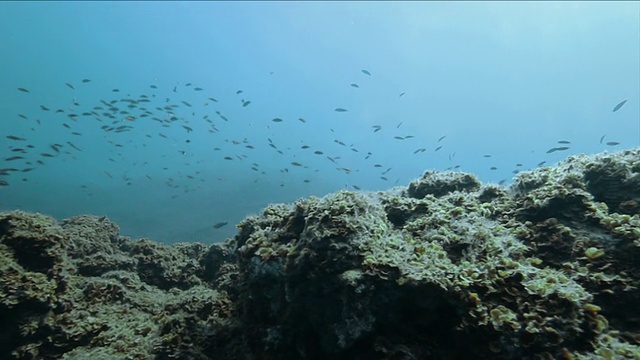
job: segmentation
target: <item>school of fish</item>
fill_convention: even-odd
[[[124,92],[117,88],[111,89],[111,96],[92,104],[80,104],[74,98],[71,105],[55,106],[48,104],[39,105],[40,116],[22,114],[17,114],[19,121],[27,121],[32,123],[31,131],[35,132],[45,116],[47,121],[56,121],[68,131],[69,137],[45,145],[33,143],[26,134],[5,134],[3,142],[7,145],[0,149],[1,164],[0,169],[0,188],[10,186],[11,180],[28,181],[28,173],[48,164],[56,158],[75,158],[83,149],[74,143],[74,137],[84,136],[77,125],[90,119],[105,134],[104,138],[115,150],[120,161],[127,156],[119,150],[129,144],[118,141],[118,134],[136,132],[139,122],[154,122],[157,126],[157,132],[143,134],[148,138],[159,138],[171,141],[173,128],[179,128],[190,136],[198,122],[206,125],[208,132],[214,134],[219,132],[219,123],[233,121],[213,107],[219,101],[213,96],[206,95],[194,97],[208,110],[205,114],[199,114],[193,109],[194,93],[199,95],[207,93],[204,88],[187,83],[176,85],[169,91],[177,96],[186,93],[190,101],[172,98],[158,95],[159,86],[150,84],[148,94],[118,96]],[[247,139],[225,139],[226,147],[214,147],[213,157],[226,162],[238,160],[238,166],[246,166],[252,171],[265,176],[269,175],[255,162],[251,163],[243,161],[251,157],[251,152],[261,150],[265,145],[284,158],[289,149],[282,148],[267,136],[266,143],[252,142]],[[299,149],[311,156],[322,156],[334,166],[337,171],[348,175],[354,170],[341,164],[341,154],[325,149],[315,149],[308,145],[302,145]],[[396,134],[403,123],[399,121],[393,132],[389,131],[388,136],[397,141],[415,141],[422,144],[413,151],[413,156],[429,151],[425,142],[409,134]],[[301,159],[307,155],[284,159],[280,172],[289,173],[288,165],[298,168],[310,169]],[[364,160],[369,159],[375,150],[363,151],[340,139],[333,139],[333,142],[346,150],[361,154]],[[393,168],[375,162],[371,166],[381,180],[388,181]],[[93,80],[84,78],[77,83],[69,82],[63,84],[72,92],[78,91]],[[121,178],[127,186],[134,181],[125,174],[116,176],[106,168],[102,171],[106,177],[115,181]],[[558,145],[547,150],[546,154],[569,150],[570,140],[558,140]],[[270,130],[291,120],[274,117],[264,120]],[[431,152],[438,152],[444,148],[447,135],[441,135],[434,145]],[[195,170],[190,174],[177,174],[191,180],[205,182],[199,171]],[[180,187],[171,175],[164,179],[167,186],[174,188]],[[28,97],[35,93],[26,87],[16,87],[17,91]],[[252,104],[251,100],[239,98],[239,107],[246,108]],[[386,131],[381,125],[373,125],[368,131],[375,133]],[[348,107],[339,106],[334,108],[335,113],[348,113]],[[229,221],[220,221],[211,226],[216,229],[226,226]],[[613,108],[613,113],[618,111],[626,104],[624,99]],[[370,71],[362,68],[361,73],[368,77],[374,76]],[[606,146],[618,146],[618,141],[608,141]],[[187,154],[187,149],[175,148],[179,154]],[[354,82],[347,85],[358,90],[360,85]],[[456,152],[448,154],[449,161],[454,161]],[[90,184],[80,184],[81,189],[89,190]],[[304,125],[307,121],[303,116],[296,120]],[[351,184],[352,189],[360,190],[362,186]],[[237,90],[234,95],[241,96],[244,90]],[[515,174],[523,164],[516,164]],[[107,159],[112,162],[118,162],[113,156]],[[310,183],[312,179],[306,178],[302,183]],[[483,158],[491,158],[491,154],[484,154]],[[599,139],[602,145],[606,134]],[[447,169],[458,169],[460,164]],[[538,166],[545,165],[546,161],[539,162]],[[153,180],[152,176],[147,174],[146,179]],[[494,165],[489,170],[498,170]],[[186,139],[185,143],[190,143],[191,139]],[[403,91],[398,97],[405,96]]]

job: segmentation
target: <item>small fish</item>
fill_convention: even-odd
[[[604,135],[600,138],[600,144],[602,144],[604,139],[606,136],[606,134]]]
[[[335,111],[338,112],[347,112],[348,110],[344,108],[336,108]]]
[[[490,170],[497,170],[497,167],[490,167]]]
[[[197,91],[202,91],[203,89],[199,87],[196,87],[192,90]]]
[[[45,111],[49,111],[50,109],[44,106],[45,105],[40,105],[40,108]]]
[[[191,127],[184,125],[181,126],[186,129],[188,133],[192,132],[193,130]]]
[[[446,138],[446,134],[445,136],[442,136],[436,141],[439,142],[444,139]]]
[[[404,137],[400,136],[394,136],[394,139],[400,140],[404,140]]]
[[[19,117],[23,119],[28,119],[26,115],[22,114],[18,114]]]
[[[9,183],[7,181],[1,180],[0,181],[0,186],[9,186]]]
[[[557,143],[562,144],[570,144],[570,141],[562,140],[558,141],[557,142]]]
[[[11,157],[6,158],[3,160],[8,161],[12,161],[22,159],[24,159],[24,157],[20,156],[13,156]]]
[[[301,145],[301,149],[307,149],[311,147],[307,145],[303,145],[302,147]]]
[[[381,130],[381,126],[377,125],[375,125],[371,127],[375,130],[373,131],[374,133]]]
[[[275,118],[271,120],[274,122],[280,122],[284,121],[280,118]]]
[[[244,91],[242,90],[238,90],[237,89],[236,94],[240,94]]]
[[[66,83],[64,84],[73,90],[75,90],[75,89],[72,84],[68,83]]]
[[[83,78],[82,83],[88,83],[92,80],[88,79],[84,79]]]
[[[74,135],[79,136],[83,135],[81,133],[77,132],[73,132],[70,134]]]
[[[25,141],[26,139],[21,137],[10,135],[5,137],[8,139],[18,141]]]
[[[483,157],[488,158],[492,157],[491,156],[490,154],[486,154],[484,155],[483,156]]]
[[[314,151],[314,154],[318,155],[322,155],[324,153],[321,151]]]
[[[570,148],[568,147],[554,147],[546,151],[547,154],[552,153],[558,151],[562,151],[567,150]]]
[[[29,90],[25,88],[20,87],[16,89],[22,92],[28,93],[30,92]]]
[[[155,89],[157,89],[157,86],[155,85],[150,85],[150,88]]]
[[[405,92],[403,92],[399,94],[399,97],[403,97],[401,96],[405,95]]]
[[[120,90],[116,88],[112,89],[112,92],[120,92]]]
[[[213,225],[213,227],[214,229],[218,229],[223,227],[224,226],[228,224],[228,222],[219,222]]]
[[[628,101],[626,99],[624,100],[619,103],[614,107],[612,112],[616,112],[617,111]]]
[[[299,118],[298,120],[303,123],[306,123],[306,120],[303,118]]]
[[[233,160],[233,158],[229,156],[225,156],[224,159],[227,160]]]
[[[442,146],[439,146],[433,151],[436,152],[442,148]]]
[[[297,162],[292,162],[290,163],[294,166],[299,166],[297,167],[303,166],[301,163]]]
[[[251,101],[243,101],[243,102],[242,106],[245,107],[246,107],[251,104]]]
[[[538,163],[537,166],[539,167],[545,164],[546,162],[547,161],[542,161]]]
[[[40,155],[44,157],[54,157],[54,155],[47,153],[41,153]]]
[[[371,73],[367,70],[363,69],[362,71],[361,69],[361,72],[369,76],[371,76]]]
[[[612,142],[607,142],[606,145],[611,146],[615,146],[620,144],[621,143],[614,141],[610,141]]]
[[[412,153],[415,154],[426,151],[426,149],[424,148],[420,148],[416,150]]]
[[[350,84],[350,86],[355,88],[359,88],[359,85],[355,83],[351,83],[353,84]]]
[[[356,185],[352,185],[353,188],[357,190],[361,190],[361,188],[360,187]]]

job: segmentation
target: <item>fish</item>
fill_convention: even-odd
[[[54,157],[54,155],[47,153],[41,153],[40,155],[44,157]]]
[[[192,90],[197,91],[202,91],[203,89],[199,87],[194,87],[194,89]]]
[[[570,144],[570,141],[562,140],[558,141],[557,142],[557,143],[562,144]]]
[[[120,92],[120,90],[116,88],[112,89],[112,92]]]
[[[302,147],[301,145],[301,149],[307,149],[311,147],[307,145],[303,145]]]
[[[624,100],[619,103],[613,108],[612,112],[616,112],[617,111],[624,106],[627,101],[626,99]]]
[[[86,79],[86,78],[82,80],[82,83],[88,83],[92,80],[89,79]]]
[[[31,92],[27,89],[22,87],[18,87],[20,88],[17,88],[17,90],[23,92],[27,93]]]
[[[181,126],[186,129],[188,133],[193,131],[193,129],[191,127],[184,125]]]
[[[317,150],[319,151],[314,151],[314,154],[318,155],[322,155],[323,153],[324,152]]]
[[[399,94],[399,97],[403,97],[401,96],[405,95],[405,92],[403,92]]]
[[[488,158],[492,156],[490,154],[486,154],[482,156],[486,158]]]
[[[43,105],[40,105],[40,108],[45,111],[49,111],[50,109]]]
[[[227,160],[233,160],[233,158],[229,156],[225,156],[224,159]]]
[[[497,170],[497,167],[490,167],[490,170]]]
[[[415,154],[426,151],[426,149],[424,148],[420,148],[416,150],[412,153]]]
[[[155,89],[157,89],[157,86],[155,85],[150,85],[150,88]]]
[[[348,110],[344,108],[336,108],[335,111],[338,112],[347,112]]]
[[[441,149],[442,147],[443,146],[439,146],[433,151],[435,152]]]
[[[243,101],[243,102],[242,106],[245,107],[246,107],[251,104],[251,101]]]
[[[306,120],[303,118],[302,118],[297,119],[303,123],[306,123]]]
[[[547,154],[552,153],[558,151],[562,151],[567,150],[570,148],[568,147],[554,147],[546,151]]]
[[[213,225],[213,227],[214,229],[218,229],[223,227],[224,226],[228,224],[228,222],[219,222]]]
[[[446,138],[446,134],[445,136],[442,136],[436,141],[439,142],[444,139]]]
[[[0,186],[9,186],[9,183],[7,181],[1,180],[0,181]]]
[[[400,140],[404,140],[404,137],[400,136],[394,136],[394,139]]]
[[[242,90],[238,90],[237,89],[236,94],[240,94],[244,91]]]
[[[361,69],[361,72],[369,76],[371,76],[371,73],[367,70],[363,69],[362,71]]]
[[[545,164],[546,162],[547,161],[542,161],[538,163],[537,166],[539,167]]]
[[[73,132],[70,134],[74,135],[79,136],[83,135],[81,133],[77,132]]]
[[[600,138],[600,144],[602,144],[604,139],[606,136],[606,134],[604,135]]]
[[[21,141],[25,141],[26,139],[21,137],[10,135],[6,136],[6,138],[10,140]]]
[[[372,132],[376,133],[374,132],[380,131],[382,127],[379,125],[375,125],[371,127],[375,130]]]
[[[292,162],[290,163],[294,166],[299,166],[297,167],[303,166],[301,163],[297,162]]]
[[[6,158],[3,160],[8,161],[12,161],[22,159],[24,159],[24,157],[20,156],[13,156],[11,157]]]
[[[606,145],[611,146],[615,146],[620,144],[621,143],[614,141],[610,141],[612,142],[607,142]]]
[[[75,90],[75,89],[72,84],[68,83],[66,83],[64,84],[73,90]]]
[[[23,119],[28,119],[26,115],[22,114],[18,114],[19,117]]]
[[[355,83],[351,83],[353,84],[350,84],[350,86],[355,88],[359,88],[359,85]]]
[[[284,121],[280,118],[275,118],[271,120],[274,122],[280,122]]]

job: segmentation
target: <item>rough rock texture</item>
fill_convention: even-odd
[[[0,358],[37,359],[569,359],[640,359],[640,149],[620,153],[570,157],[555,167],[520,173],[511,188],[481,184],[472,174],[428,172],[403,190],[373,193],[340,192],[321,198],[311,198],[267,207],[261,215],[240,222],[237,236],[213,247],[195,243],[166,246],[147,239],[133,240],[119,235],[118,227],[105,217],[81,216],[58,222],[46,216],[19,212],[0,213]]]

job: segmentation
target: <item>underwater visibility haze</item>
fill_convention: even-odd
[[[81,214],[105,215],[118,224],[124,235],[172,243],[183,241],[219,242],[237,233],[234,225],[271,203],[288,202],[313,195],[320,196],[342,189],[376,191],[407,184],[427,170],[452,170],[474,173],[480,180],[508,185],[516,172],[554,164],[568,155],[627,149],[640,146],[640,3],[634,2],[32,2],[1,2],[0,7],[0,96],[0,210],[38,211],[60,219]]]

